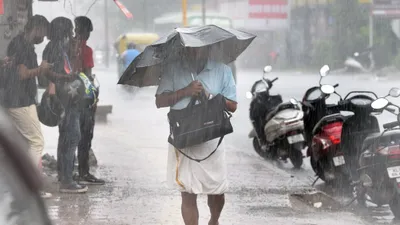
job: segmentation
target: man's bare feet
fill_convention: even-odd
[[[215,223],[214,223],[210,221],[208,224],[209,225],[220,225],[219,222]]]

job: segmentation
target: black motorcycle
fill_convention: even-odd
[[[399,113],[400,107],[389,102],[386,97],[378,99],[371,103],[371,108],[377,111],[385,110],[397,115],[397,121],[389,123],[383,125],[384,131],[381,133],[376,132],[368,135],[363,141],[360,156],[359,154],[357,173],[358,179],[354,181],[357,201],[362,205],[365,205],[367,199],[379,206],[389,204],[391,210],[396,218],[400,218],[400,127],[400,115]],[[388,96],[395,97],[400,97],[400,89],[392,88]],[[393,107],[397,108],[397,114],[396,111]]]

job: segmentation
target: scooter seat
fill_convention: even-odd
[[[266,121],[268,121],[276,115],[277,113],[286,109],[298,109],[300,108],[296,105],[294,105],[290,102],[284,102],[286,103],[282,103],[275,107],[272,111],[268,113],[266,117]]]
[[[399,144],[400,136],[400,130],[392,130],[386,132],[382,135],[381,133],[374,133],[367,136],[363,143],[363,149],[376,149],[381,146],[380,143],[384,143],[385,144],[393,142],[396,144]]]

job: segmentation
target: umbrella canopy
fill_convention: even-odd
[[[120,78],[118,84],[123,84],[141,87],[148,86],[158,85],[161,75],[164,66],[177,60],[181,60],[185,53],[185,48],[209,48],[210,52],[209,57],[212,60],[219,61],[227,64],[235,60],[250,44],[256,36],[251,34],[232,29],[224,29],[214,25],[206,25],[206,26],[186,28],[176,28],[169,34],[161,38],[157,41],[150,45],[133,61]]]

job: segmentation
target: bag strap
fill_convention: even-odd
[[[217,150],[221,144],[223,140],[225,135],[223,136],[219,139],[219,140],[216,148],[206,157],[202,159],[196,159],[189,156],[180,150],[181,149],[175,148],[176,149],[183,155],[191,160],[195,161],[199,163],[207,159],[213,155]]]
[[[64,70],[66,70],[67,68],[65,68],[65,62],[67,62],[67,64],[69,71],[69,73],[68,72],[68,71],[64,71],[68,74],[70,74],[73,73],[73,69],[70,62],[69,57],[67,53],[63,47],[61,43],[58,46],[60,49],[62,53],[64,60]]]

